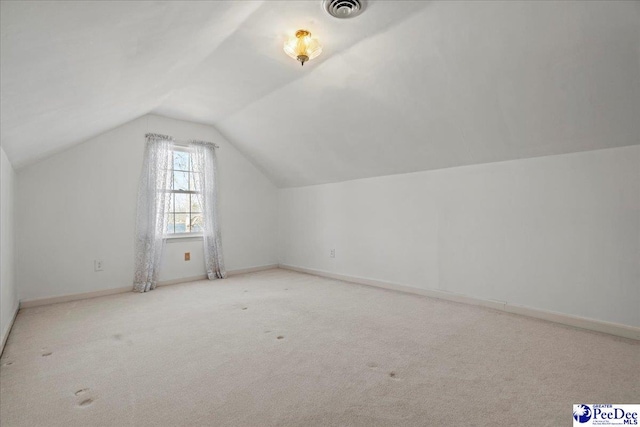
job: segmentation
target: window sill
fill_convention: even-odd
[[[168,243],[176,243],[188,241],[200,241],[204,238],[202,234],[183,233],[179,234],[167,235],[162,238]]]

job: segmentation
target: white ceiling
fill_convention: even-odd
[[[351,20],[336,20],[322,11],[320,0],[269,2],[1,2],[1,140],[14,165],[22,166],[149,112],[213,125],[281,186],[295,186],[487,162],[629,145],[640,143],[640,2],[507,2],[371,1],[363,14]],[[302,67],[282,52],[284,38],[299,28],[307,28],[317,35],[324,47],[322,56]]]

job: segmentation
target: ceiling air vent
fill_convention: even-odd
[[[365,0],[323,0],[323,7],[331,16],[342,19],[354,17],[358,15],[364,10],[365,4]]]

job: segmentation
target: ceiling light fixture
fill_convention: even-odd
[[[301,62],[302,67],[306,61],[316,58],[322,52],[322,48],[317,39],[311,37],[311,33],[307,30],[300,29],[296,32],[295,37],[291,37],[284,45],[284,50],[287,55]]]

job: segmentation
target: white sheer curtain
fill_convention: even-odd
[[[147,139],[142,172],[139,185],[136,226],[134,291],[146,292],[156,288],[164,246],[163,236],[167,226],[170,195],[165,190],[171,188],[171,169],[173,139],[164,135],[146,134]]]
[[[210,280],[226,277],[217,209],[217,162],[214,144],[198,141],[190,141],[189,145],[192,149],[192,157],[196,187],[201,191],[198,196],[203,213],[203,231],[204,253],[207,275]]]

